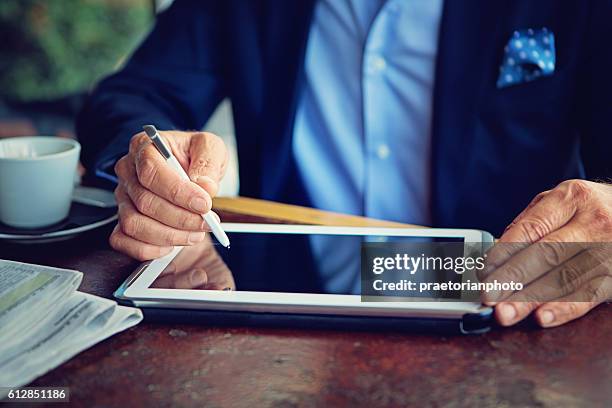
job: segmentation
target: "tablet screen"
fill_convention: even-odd
[[[156,279],[150,288],[210,290],[223,290],[341,294],[362,294],[363,274],[361,267],[365,244],[384,243],[383,248],[392,248],[394,243],[415,245],[413,252],[423,254],[428,246],[432,241],[441,241],[451,244],[444,247],[444,256],[463,257],[463,238],[431,238],[367,236],[359,235],[317,235],[274,233],[229,233],[232,248],[227,249],[210,239],[198,245],[184,248]],[[421,279],[460,282],[462,277],[453,271],[437,271],[434,275],[417,273],[407,276],[416,283]],[[461,298],[461,292],[426,291],[417,296],[456,299]]]

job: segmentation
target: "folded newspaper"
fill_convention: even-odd
[[[27,384],[39,376],[56,367],[80,352],[105,339],[142,321],[142,312],[138,309],[117,305],[115,301],[76,291],[82,279],[82,273],[78,271],[0,260],[0,387],[18,387]],[[0,400],[4,397],[0,390]]]

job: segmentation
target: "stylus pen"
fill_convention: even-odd
[[[145,132],[161,155],[165,158],[167,163],[184,179],[190,181],[188,176],[178,161],[172,153],[171,149],[168,147],[159,134],[154,125],[145,125],[143,128]],[[222,228],[216,217],[210,211],[202,215],[203,218],[211,228],[212,232],[222,246],[229,248],[230,242],[228,237]]]

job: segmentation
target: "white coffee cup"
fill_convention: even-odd
[[[34,136],[32,137],[19,137],[0,139],[0,222],[18,228],[35,228],[49,226],[66,218],[70,209],[74,184],[74,178],[80,152],[80,144],[74,140],[56,137]]]

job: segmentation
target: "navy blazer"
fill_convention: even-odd
[[[435,77],[431,193],[434,226],[480,228],[498,235],[535,195],[568,178],[606,179],[612,175],[612,53],[609,46],[612,41],[612,2],[608,0],[537,0],[461,0],[446,0],[443,11]],[[140,131],[143,124],[152,123],[161,129],[201,129],[222,98],[229,97],[232,102],[240,166],[240,195],[304,205],[309,205],[290,150],[294,118],[302,84],[305,50],[315,2],[311,0],[177,0],[171,8],[160,15],[154,29],[121,70],[98,83],[77,121],[77,131],[83,146],[83,160],[89,168],[115,160],[127,151],[130,136]],[[555,75],[501,89],[495,86],[506,43],[515,29],[546,27],[554,32],[557,62]]]

